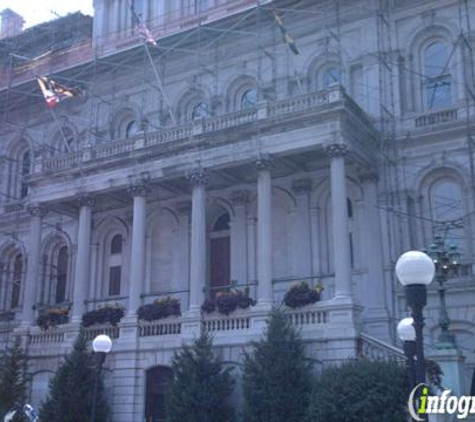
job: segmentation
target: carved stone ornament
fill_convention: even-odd
[[[237,190],[232,192],[231,194],[231,198],[233,205],[239,206],[243,206],[247,204],[249,201],[250,195],[248,190],[243,189],[241,190]]]
[[[192,186],[204,186],[208,183],[209,177],[205,169],[204,169],[200,167],[192,169],[188,172],[187,172],[186,176],[188,180]]]
[[[347,144],[340,143],[336,143],[334,144],[329,145],[325,148],[325,152],[329,158],[343,157],[347,155],[349,153],[349,149]]]
[[[48,213],[48,211],[45,207],[40,205],[41,204],[32,204],[27,206],[27,210],[30,214],[31,216],[40,217],[42,218],[43,217]]]
[[[80,207],[86,206],[90,207],[94,207],[96,203],[96,199],[92,196],[89,194],[83,193],[79,193],[75,196],[77,197],[77,201]]]
[[[130,184],[127,190],[128,193],[133,197],[139,196],[141,197],[146,196],[147,192],[147,184],[145,180],[138,180],[133,183]]]
[[[272,155],[268,154],[262,154],[256,161],[256,166],[258,171],[271,171],[274,166],[274,160]]]

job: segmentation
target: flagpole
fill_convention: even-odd
[[[163,97],[173,124],[176,124],[176,121],[173,115],[172,109],[168,98],[166,94],[159,74],[149,50],[149,48],[147,44],[147,41],[144,41],[144,47],[146,51],[148,58],[150,62],[156,79]]]

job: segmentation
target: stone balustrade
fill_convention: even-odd
[[[402,363],[406,360],[404,353],[402,350],[390,344],[386,343],[367,334],[361,332],[358,344],[358,356],[361,358],[373,361],[375,360],[390,361]]]
[[[253,109],[247,109],[235,112],[207,118],[178,126],[163,129],[144,135],[139,135],[133,138],[115,141],[92,146],[86,150],[52,157],[44,159],[38,171],[43,172],[66,170],[76,167],[82,163],[87,163],[94,160],[115,157],[133,151],[182,140],[186,140],[193,136],[224,130],[232,129],[241,125],[251,124],[259,120],[263,120],[267,118],[274,118],[314,110],[328,103],[342,100],[345,96],[341,87],[335,86],[323,91],[293,97],[269,103],[263,102]]]
[[[169,319],[150,322],[143,322],[139,323],[139,337],[163,336],[176,335],[181,335],[181,322],[179,318],[169,318]]]

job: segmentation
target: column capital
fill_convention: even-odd
[[[271,171],[274,166],[274,160],[272,155],[268,154],[262,154],[257,158],[256,162],[256,166],[258,171]]]
[[[96,200],[92,195],[85,193],[77,193],[76,198],[78,203],[80,207],[86,206],[91,207],[95,206],[96,202]]]
[[[31,204],[27,206],[27,210],[30,214],[31,216],[40,217],[42,218],[43,217],[48,213],[48,209],[45,207],[39,204]]]
[[[358,176],[360,183],[368,183],[372,182],[373,183],[377,183],[379,179],[379,176],[377,172],[375,171],[369,171],[362,173]]]
[[[325,151],[326,155],[330,158],[342,157],[346,156],[349,152],[349,149],[347,144],[343,143],[334,143],[325,147]]]
[[[147,184],[145,180],[139,180],[130,184],[128,188],[127,189],[128,194],[132,196],[133,197],[145,197],[147,193]]]
[[[246,205],[249,201],[250,195],[249,191],[245,189],[241,189],[243,190],[237,190],[232,192],[231,195],[231,200],[233,205],[238,206],[242,206]]]
[[[309,178],[299,178],[301,179],[296,179],[292,181],[292,190],[295,194],[299,195],[303,195],[309,193],[311,190],[312,185],[311,183],[311,179]]]
[[[186,177],[190,183],[193,187],[200,186],[204,186],[208,183],[209,177],[206,170],[201,167],[197,167],[197,168],[192,169],[186,173]]]

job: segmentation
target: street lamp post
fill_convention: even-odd
[[[424,253],[419,251],[409,251],[400,256],[396,264],[396,274],[401,284],[405,286],[407,303],[412,311],[412,317],[414,322],[416,354],[417,359],[416,364],[416,384],[425,383],[425,367],[423,337],[423,330],[424,324],[423,309],[427,301],[427,297],[426,286],[431,283],[435,272],[435,267],[431,258]]]
[[[107,353],[111,351],[112,346],[112,342],[109,336],[102,334],[99,335],[93,340],[92,345],[97,361],[98,368],[97,371],[97,376],[95,381],[92,402],[91,417],[90,422],[95,422],[96,409],[98,389],[102,367],[105,361]]]
[[[449,276],[458,276],[460,269],[460,256],[455,245],[450,246],[447,252],[442,236],[436,236],[432,245],[431,244],[429,254],[433,261],[435,266],[435,278],[439,284],[438,288],[440,303],[440,308],[439,325],[441,330],[436,347],[440,349],[451,349],[456,347],[455,342],[455,338],[449,330],[450,321],[446,307],[445,294],[446,291],[445,284]]]
[[[407,373],[410,385],[410,391],[412,391],[416,385],[415,373],[416,371],[415,359],[416,351],[416,333],[414,327],[414,323],[413,318],[403,318],[399,323],[397,327],[397,332],[400,339],[403,343],[403,348],[406,358],[406,365]]]

